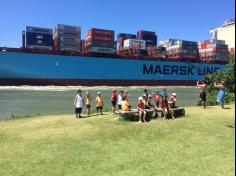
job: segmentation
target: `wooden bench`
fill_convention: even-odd
[[[139,120],[139,116],[138,109],[132,109],[129,111],[125,111],[119,110],[118,114],[120,114],[118,115],[124,119],[124,120],[133,121],[137,121]],[[170,110],[172,111],[175,118],[176,118],[180,117],[185,116],[185,109],[182,107],[176,107],[178,108],[174,108]],[[153,116],[154,110],[152,109],[145,109],[146,113],[147,111],[146,120],[149,121],[154,118]],[[157,109],[157,113],[158,115],[156,116],[163,117],[163,110],[160,108]]]
[[[123,118],[125,120],[134,121],[138,121],[139,119],[139,114],[138,109],[132,109],[129,111],[125,111],[119,110],[118,115],[119,113],[119,116]],[[150,109],[145,109],[146,113],[147,112],[146,116],[146,120],[149,121],[153,118],[152,115],[153,117],[154,110]]]

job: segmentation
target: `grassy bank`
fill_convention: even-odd
[[[81,176],[152,176],[156,175],[165,176],[223,176],[233,176],[235,168],[235,133],[234,128],[227,127],[234,124],[234,105],[227,105],[228,109],[223,110],[218,107],[209,107],[205,110],[198,107],[186,107],[186,117],[174,120],[153,120],[147,124],[140,124],[120,120],[118,116],[109,114],[83,119],[76,119],[73,115],[50,116],[38,117],[0,121],[0,175],[9,176]]]

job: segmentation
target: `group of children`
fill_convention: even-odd
[[[175,118],[170,110],[170,109],[176,107],[176,93],[174,93],[170,96],[170,100],[168,102],[168,96],[169,96],[165,88],[161,92],[159,91],[154,92],[156,93],[149,94],[147,89],[144,89],[143,95],[139,97],[136,106],[139,112],[139,121],[142,122],[140,121],[146,122],[146,110],[144,109],[152,109],[154,110],[153,117],[157,116],[157,112],[158,110],[162,110],[164,115],[164,119],[169,113],[171,116],[173,120]],[[129,99],[128,92],[126,89],[125,91],[121,90],[117,96],[117,90],[113,88],[110,100],[111,102],[112,110],[112,114],[116,114],[116,105],[118,105],[118,109],[121,110],[126,111],[130,111],[131,109],[131,105]],[[87,116],[91,116],[91,112],[92,98],[89,92],[87,90],[85,96],[82,95],[82,90],[78,90],[76,96],[74,100],[75,113],[77,118],[80,118],[81,116],[83,106],[86,105],[87,112]],[[98,92],[97,96],[95,101],[96,105],[97,116],[99,112],[102,116],[103,112],[104,100],[101,94],[101,92]],[[152,101],[154,97],[154,99],[155,104],[153,105]]]
[[[90,92],[86,91],[85,98],[82,94],[82,90],[79,90],[78,89],[77,94],[74,100],[75,113],[77,118],[80,118],[81,116],[83,106],[86,105],[87,111],[87,115],[88,117],[91,116],[91,112],[92,98],[90,94]],[[95,102],[96,102],[96,106],[97,116],[100,111],[101,116],[103,114],[102,112],[104,104],[104,102],[103,98],[100,91],[99,93],[98,91],[97,96]]]
[[[144,89],[144,92],[142,96],[140,96],[136,105],[137,108],[139,112],[139,122],[146,122],[146,117],[147,111],[144,109],[150,109],[154,110],[153,115],[153,117],[157,117],[158,113],[157,115],[158,110],[163,112],[164,118],[165,119],[169,114],[173,120],[174,118],[174,116],[171,110],[171,108],[176,108],[176,93],[174,93],[170,96],[170,100],[168,102],[168,94],[165,88],[161,92],[160,91],[156,91],[156,93],[151,95],[149,95],[147,89]],[[152,98],[154,98],[155,105],[152,104]]]

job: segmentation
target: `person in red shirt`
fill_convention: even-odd
[[[112,110],[112,114],[115,114],[115,110],[117,101],[117,93],[116,95],[117,90],[113,89],[112,92],[111,98]]]
[[[143,98],[141,97],[139,97],[139,99],[136,105],[137,108],[139,112],[139,122],[141,123],[143,119],[144,124],[146,121],[146,111],[144,110],[144,106],[145,106],[143,102]]]
[[[161,96],[159,91],[156,91],[155,100],[156,106],[159,107],[160,105],[161,100]]]
[[[162,96],[161,107],[163,111],[164,117],[164,119],[167,118],[167,115],[170,114],[173,120],[175,119],[173,114],[171,110],[170,109],[169,103],[168,102],[167,97],[163,97]]]

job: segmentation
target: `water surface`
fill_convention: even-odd
[[[111,108],[110,101],[111,91],[114,87],[108,87],[104,86],[96,87],[66,86],[2,86],[0,89],[0,119],[4,119],[13,116],[34,116],[39,114],[42,115],[70,114],[73,114],[74,110],[73,105],[73,101],[76,94],[76,89],[82,89],[83,92],[89,89],[94,101],[98,91],[102,92],[105,102],[104,110],[110,110]],[[168,93],[177,93],[177,97],[178,105],[189,106],[195,105],[198,100],[198,94],[199,90],[195,87],[176,87],[172,86],[167,88]],[[144,88],[148,89],[149,93],[155,92],[158,88],[160,91],[163,87],[135,87],[115,87],[118,90],[128,90],[130,99],[132,106],[135,106],[137,100],[140,95],[142,95]],[[96,110],[95,109],[95,102],[93,101],[92,111]],[[85,107],[84,110],[85,113]]]

